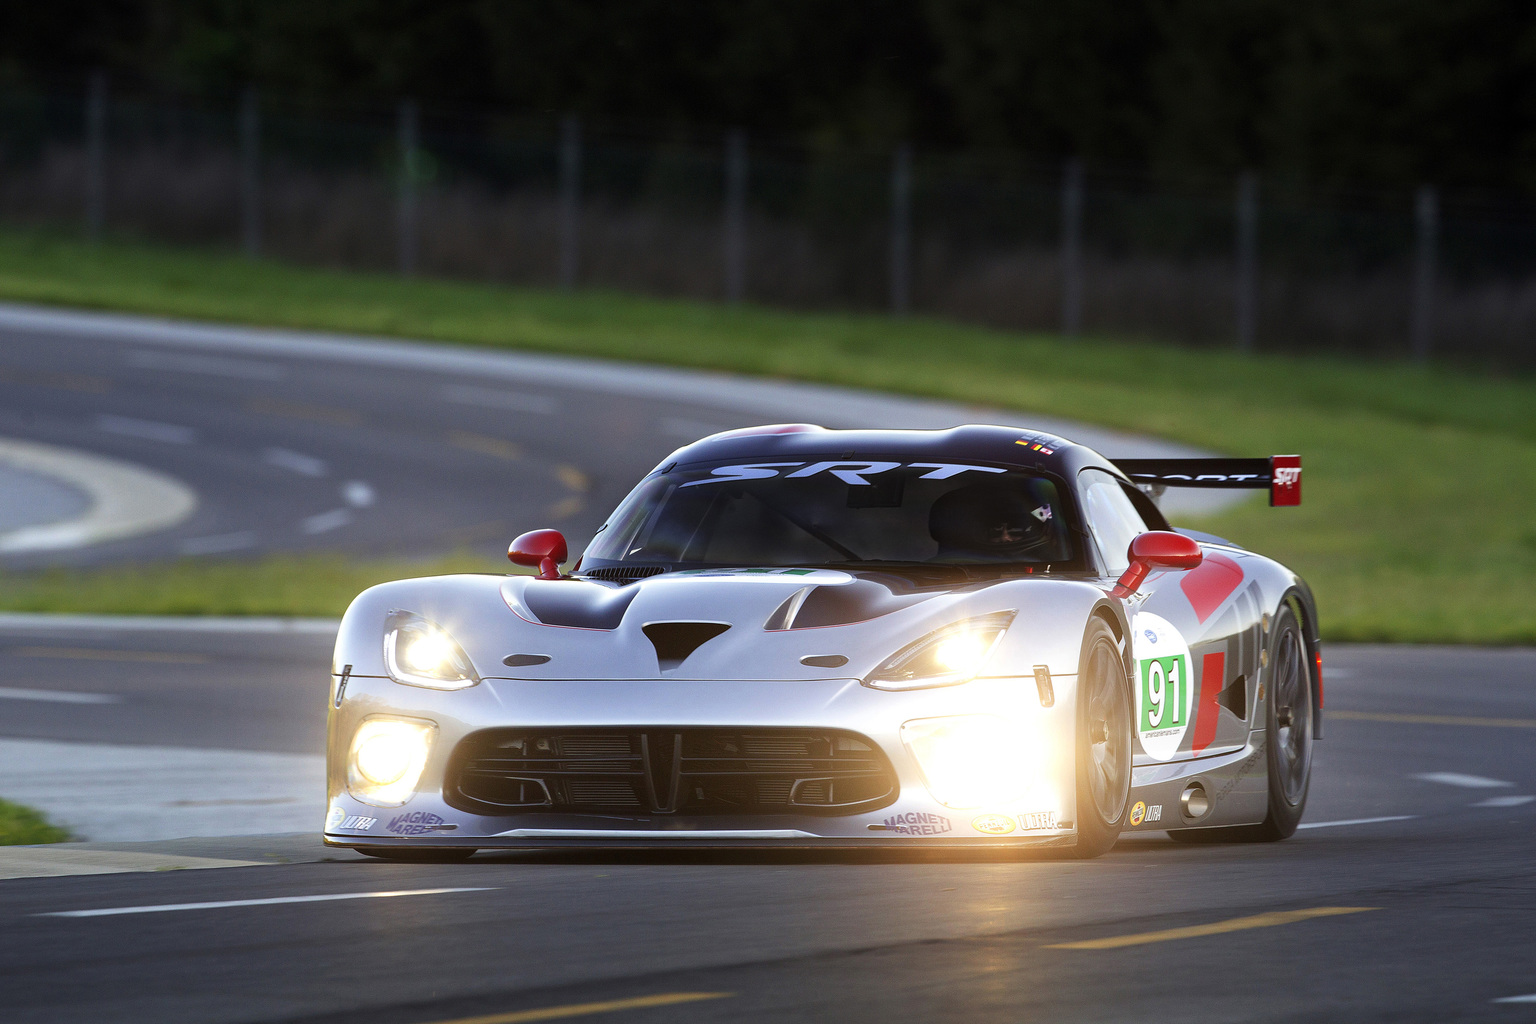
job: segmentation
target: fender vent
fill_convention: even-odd
[[[642,629],[655,648],[660,668],[664,671],[675,669],[700,646],[728,630],[731,625],[717,622],[657,622],[644,625]]]

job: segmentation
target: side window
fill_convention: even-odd
[[[1134,537],[1149,529],[1117,479],[1102,470],[1087,469],[1081,475],[1084,497],[1084,512],[1089,530],[1095,540],[1111,574],[1119,574],[1128,567],[1127,548]]]

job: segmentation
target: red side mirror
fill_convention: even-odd
[[[560,579],[558,565],[568,560],[568,549],[566,540],[559,531],[552,529],[543,529],[524,533],[516,538],[509,547],[508,558],[515,564],[539,568],[539,579]]]
[[[1129,567],[1118,580],[1113,592],[1114,597],[1124,598],[1134,594],[1153,569],[1188,570],[1199,566],[1203,559],[1203,552],[1196,541],[1181,534],[1168,531],[1151,531],[1135,536],[1128,548]]]

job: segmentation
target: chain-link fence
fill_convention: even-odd
[[[991,155],[796,149],[758,145],[735,131],[717,139],[592,129],[573,118],[478,115],[399,109],[320,114],[263,102],[253,94],[223,110],[115,98],[98,77],[74,94],[0,95],[0,216],[5,222],[175,243],[222,244],[282,260],[554,287],[605,287],[650,294],[814,308],[890,309],[1028,330],[1154,338],[1258,350],[1329,350],[1408,357],[1448,357],[1509,366],[1536,364],[1536,215],[1523,201],[1440,200],[1431,187],[1414,194],[1354,193],[1324,202],[1254,175],[1196,181]]]

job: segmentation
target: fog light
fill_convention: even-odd
[[[929,790],[938,801],[950,807],[1003,809],[1016,806],[1038,788],[1042,758],[1034,731],[1019,723],[986,714],[911,721],[902,726],[902,739],[916,760]]]
[[[354,735],[348,760],[348,787],[356,798],[378,806],[397,806],[406,802],[414,792],[426,762],[436,730],[434,723],[424,721],[375,717],[364,720]]]

